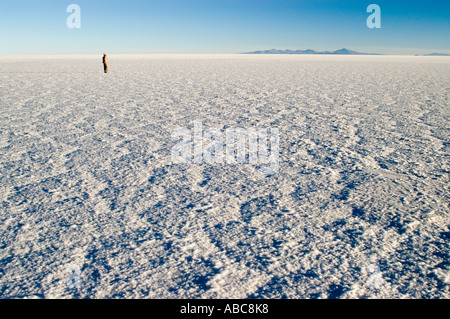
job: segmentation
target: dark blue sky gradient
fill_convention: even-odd
[[[0,0],[0,54],[88,54],[106,51],[110,53],[236,53],[261,49],[298,49],[335,50],[345,47],[354,50],[392,54],[419,54],[437,52],[450,53],[450,1],[421,1],[375,0],[368,1],[304,0],[155,0],[148,1],[85,0]],[[71,2],[81,6],[81,29],[69,29],[66,25],[66,8]],[[365,22],[369,15],[366,11],[367,6],[374,3],[381,7],[382,29],[369,29]]]

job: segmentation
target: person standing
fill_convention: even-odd
[[[103,56],[103,57],[104,73],[108,73],[108,69],[107,56],[105,52]]]

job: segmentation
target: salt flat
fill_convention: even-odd
[[[450,57],[365,56],[144,55],[110,57],[110,74],[102,74],[101,55],[91,56],[0,57],[0,298],[449,298],[450,271],[449,256],[450,221],[449,216],[449,101]],[[194,121],[202,121],[205,128],[280,128],[280,163],[278,173],[264,176],[255,165],[203,164],[172,164],[172,131],[180,127],[192,128]],[[79,286],[68,286],[70,270],[79,269]]]

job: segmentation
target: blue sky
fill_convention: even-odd
[[[113,0],[0,0],[0,54],[87,54],[105,52],[112,54],[127,53],[236,53],[264,49],[300,49],[333,50],[344,48],[361,51],[394,54],[420,54],[436,52],[450,53],[450,0],[411,1],[379,0],[362,1],[358,0],[157,0],[140,1],[136,0],[121,1]],[[374,3],[381,7],[382,29],[369,29],[365,23],[369,15],[366,11],[367,6]],[[81,29],[68,29],[66,19],[70,14],[66,12],[67,6],[73,3],[81,7]]]

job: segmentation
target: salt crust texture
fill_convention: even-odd
[[[101,56],[0,57],[0,298],[449,298],[450,271],[449,258],[449,118],[450,57],[359,56],[281,56],[201,55],[109,56],[110,74],[102,74]],[[278,173],[267,177],[254,165],[172,165],[172,130],[182,127],[192,128],[194,121],[203,121],[204,128],[280,128],[280,165]],[[80,268],[80,289],[71,289],[67,282],[71,266]]]

